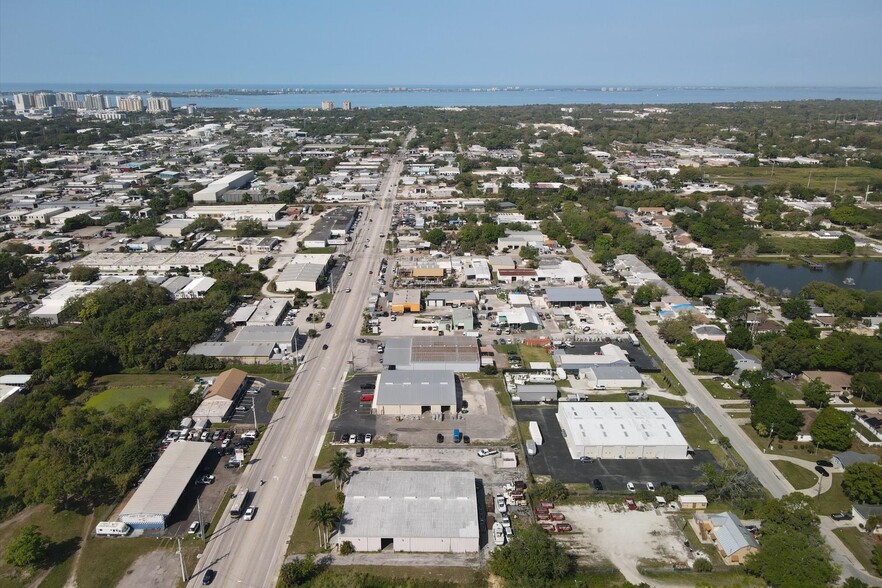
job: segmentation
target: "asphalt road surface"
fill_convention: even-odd
[[[223,515],[193,573],[189,586],[200,586],[204,571],[210,568],[218,572],[214,586],[266,588],[275,585],[293,527],[304,496],[347,369],[351,346],[360,333],[362,312],[369,293],[373,289],[385,242],[379,235],[387,230],[391,220],[393,193],[403,166],[400,154],[391,161],[379,191],[381,205],[369,207],[359,222],[361,226],[350,249],[354,258],[346,267],[354,275],[343,277],[326,317],[333,327],[321,330],[321,336],[312,342],[305,351],[306,359],[289,386],[286,401],[281,404],[242,476],[240,484],[247,486],[253,494],[250,503],[259,509],[253,521],[231,518],[228,512]]]

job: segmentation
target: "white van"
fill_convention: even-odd
[[[121,522],[116,522],[104,521],[98,523],[95,532],[96,536],[127,536],[132,530],[130,526]]]

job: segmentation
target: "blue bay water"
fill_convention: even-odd
[[[192,103],[204,108],[251,108],[284,109],[318,108],[323,100],[333,100],[338,109],[346,99],[356,108],[396,107],[515,106],[538,104],[560,104],[659,105],[670,104],[792,101],[820,99],[867,100],[882,101],[882,87],[829,88],[825,87],[639,87],[621,91],[603,91],[599,88],[524,88],[506,90],[476,89],[450,89],[442,87],[390,91],[385,87],[355,86],[330,86],[321,88],[304,86],[305,93],[201,96],[197,97],[171,97],[172,105],[177,107]],[[123,92],[131,91],[146,96],[151,92],[183,92],[193,90],[210,90],[219,86],[206,85],[198,86],[175,84],[48,84],[3,84],[0,89],[4,93],[39,90],[84,92],[88,91]],[[239,90],[278,90],[295,86],[235,86]]]

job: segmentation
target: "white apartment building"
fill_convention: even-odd
[[[152,97],[148,99],[147,106],[147,113],[156,113],[171,112],[172,108],[171,100],[166,97]]]

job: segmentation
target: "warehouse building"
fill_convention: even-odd
[[[118,521],[127,524],[134,529],[162,529],[166,527],[168,518],[211,447],[209,443],[184,441],[179,441],[171,444],[162,454],[159,459],[118,515]]]
[[[521,402],[553,402],[557,400],[559,392],[557,386],[553,384],[518,384],[516,387],[515,399]]]
[[[280,292],[292,292],[299,289],[305,292],[314,292],[322,288],[326,276],[332,255],[328,254],[311,254],[307,255],[299,255],[293,258],[276,279],[276,290]]]
[[[559,404],[557,416],[572,458],[577,459],[584,456],[607,459],[687,459],[688,444],[671,417],[658,403],[599,402],[581,403],[568,402]]]
[[[227,175],[217,180],[213,181],[204,188],[194,193],[193,198],[194,202],[216,203],[223,200],[223,195],[228,191],[248,185],[255,177],[254,171],[248,170],[240,170]]]
[[[393,293],[392,301],[390,307],[391,312],[399,314],[410,312],[417,313],[421,311],[421,292],[417,289],[400,289]]]
[[[186,218],[193,219],[208,217],[223,221],[257,220],[267,222],[278,220],[286,206],[285,204],[252,204],[237,205],[193,206],[187,209],[185,213]]]
[[[239,342],[235,341],[229,342],[220,341],[220,342],[209,341],[195,344],[188,349],[187,355],[200,355],[245,364],[254,364],[270,362],[280,350],[276,343],[260,342]]]
[[[477,303],[477,297],[475,291],[433,291],[428,294],[425,301],[427,308],[458,307],[459,306],[475,306]]]
[[[480,535],[475,477],[471,472],[416,471],[362,471],[353,475],[347,487],[338,542],[350,541],[357,551],[380,551],[388,548],[400,552],[478,553]]]
[[[95,252],[77,262],[80,264],[99,269],[102,273],[109,272],[115,272],[134,273],[140,270],[147,274],[154,273],[164,273],[181,267],[185,268],[190,272],[201,272],[205,265],[221,257],[234,266],[244,259],[239,255],[225,255],[220,251],[184,251],[180,252],[121,253],[109,252]]]
[[[500,325],[525,330],[536,330],[542,328],[543,324],[541,319],[538,314],[533,308],[521,307],[500,310],[497,315],[497,319]]]
[[[639,388],[643,386],[643,381],[639,372],[634,368],[629,365],[599,365],[580,371],[580,377],[586,380],[589,388],[599,389],[614,388]]]
[[[294,343],[299,333],[297,326],[256,326],[252,325],[243,327],[235,337],[235,343],[271,343],[277,346],[282,350],[288,350],[293,349]]]
[[[387,370],[450,370],[456,372],[478,372],[480,368],[480,359],[477,339],[473,337],[457,336],[416,336],[391,338],[386,341],[384,363]]]
[[[572,307],[576,306],[587,307],[604,307],[606,303],[602,293],[599,289],[593,288],[561,287],[550,287],[545,289],[545,294],[549,305],[559,307]]]
[[[315,223],[312,231],[304,240],[304,247],[309,248],[319,248],[331,245],[345,245],[349,234],[355,222],[358,212],[352,208],[339,208],[327,213]]]
[[[289,308],[289,304],[287,300],[280,298],[263,298],[257,305],[254,311],[247,320],[247,325],[252,326],[273,326],[282,321]]]
[[[377,376],[372,409],[375,414],[399,416],[410,415],[420,415],[425,412],[439,413],[444,412],[456,412],[458,408],[455,375],[451,370],[403,370],[401,371],[384,371]]]
[[[195,421],[204,418],[215,422],[225,420],[231,415],[236,404],[241,398],[247,387],[247,375],[244,371],[237,369],[231,369],[219,374],[205,395],[201,403],[192,416]]]

